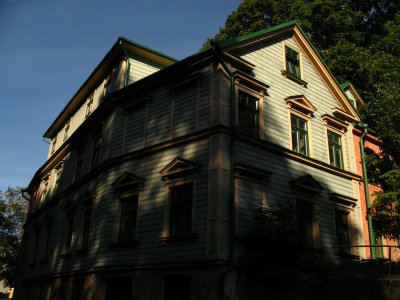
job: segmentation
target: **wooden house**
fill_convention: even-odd
[[[360,116],[305,34],[295,21],[227,41],[212,43],[212,47],[179,61],[121,37],[43,135],[51,141],[47,162],[36,172],[29,186],[31,201],[29,216],[25,228],[24,248],[16,294],[17,299],[218,299],[229,293],[235,293],[235,287],[230,275],[241,253],[240,238],[255,229],[255,211],[261,207],[275,207],[283,202],[298,207],[300,225],[304,233],[303,245],[327,262],[337,263],[343,250],[337,245],[364,243],[359,186],[353,130]],[[350,249],[348,255],[365,257],[365,249]]]

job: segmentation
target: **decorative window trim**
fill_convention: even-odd
[[[164,222],[162,234],[160,238],[160,242],[175,242],[196,239],[198,235],[195,231],[195,215],[196,193],[196,180],[197,172],[200,166],[197,164],[181,158],[177,157],[165,167],[160,172],[162,178],[165,182],[165,203]],[[191,214],[191,230],[188,232],[177,234],[173,234],[170,232],[171,220],[171,188],[181,186],[188,184],[192,184],[193,189],[192,193]]]
[[[41,189],[40,187],[39,205],[42,206],[46,201],[47,196],[48,198],[49,192],[49,186],[50,172],[49,172],[42,178]]]
[[[86,118],[93,112],[94,96],[95,91],[87,98],[86,105],[85,118]]]
[[[54,170],[54,174],[55,174],[53,190],[55,195],[59,189],[61,180],[61,175],[63,171],[64,165],[64,160],[62,160],[55,166]]]
[[[347,213],[347,223],[349,227],[348,230],[349,240],[350,244],[354,244],[354,242],[357,238],[357,236],[352,229],[351,225],[355,223],[356,219],[355,213],[355,209],[357,205],[358,200],[350,197],[335,193],[330,193],[329,196],[331,200],[334,207],[334,212],[333,216],[334,220],[334,228],[336,245],[338,245],[337,236],[336,222],[335,215],[336,210],[343,211]],[[348,252],[342,249],[337,248],[336,254],[339,256],[355,257],[359,257],[359,250],[356,248],[350,248]]]
[[[68,258],[71,256],[74,246],[75,225],[76,221],[75,215],[77,207],[76,203],[70,200],[69,200],[64,204],[64,209],[66,217],[66,235],[65,240],[63,246],[63,251],[61,255],[64,258]],[[70,235],[71,232],[71,237]]]
[[[312,203],[313,207],[313,213],[314,217],[312,227],[312,235],[313,233],[312,241],[313,243],[312,248],[318,250],[320,246],[320,237],[319,218],[320,194],[324,188],[310,175],[305,175],[291,182],[292,189],[294,201],[296,206],[299,200],[300,201]]]
[[[237,131],[240,135],[239,128],[239,90],[253,97],[258,99],[257,118],[258,116],[258,126],[256,134],[254,137],[264,139],[264,96],[269,86],[239,71],[235,71],[233,75],[235,79],[234,81],[235,97],[235,116],[234,124],[236,125]],[[247,135],[244,132],[243,135]]]
[[[258,168],[238,163],[234,163],[234,187],[235,193],[234,191],[235,219],[235,234],[238,234],[239,230],[239,200],[240,202],[239,194],[239,180],[244,178],[245,179],[249,179],[253,182],[258,182],[262,187],[262,191],[261,202],[260,204],[262,208],[267,208],[267,182],[272,173]]]
[[[97,196],[88,190],[84,189],[79,196],[79,200],[81,207],[81,219],[79,236],[79,240],[78,242],[80,249],[77,250],[77,254],[81,254],[86,253],[89,247],[90,243],[90,235],[92,226],[93,212],[93,205]],[[90,210],[90,217],[89,228],[86,228],[86,213]],[[85,237],[86,233],[88,235]]]
[[[328,164],[330,164],[330,155],[329,148],[330,144],[328,136],[329,131],[334,133],[340,136],[341,142],[341,148],[342,166],[337,168],[344,169],[347,164],[346,153],[347,153],[347,149],[346,144],[347,146],[346,139],[345,140],[347,129],[349,124],[346,122],[326,114],[325,114],[320,117],[323,119],[325,127],[326,145],[327,152]]]
[[[69,118],[65,124],[64,129],[63,141],[66,141],[67,140],[69,136],[70,127],[71,119],[73,118]]]
[[[288,111],[289,137],[289,149],[293,151],[292,128],[292,120],[291,116],[293,115],[306,121],[307,125],[307,137],[308,149],[306,157],[313,157],[313,148],[312,137],[313,137],[312,122],[311,121],[314,116],[314,112],[317,110],[307,98],[303,95],[296,95],[294,96],[290,96],[284,99],[287,105]],[[303,154],[294,151],[300,155]]]
[[[285,102],[286,102],[289,109],[294,110],[304,115],[306,115],[310,118],[313,117],[313,113],[317,110],[307,98],[303,95],[293,95],[295,96],[290,96],[285,98]]]
[[[330,129],[341,132],[341,134],[343,134],[347,131],[348,123],[337,118],[331,116],[327,114],[325,114],[321,116],[321,117],[327,127],[330,127]]]
[[[137,245],[139,243],[138,238],[138,227],[140,215],[139,212],[140,211],[141,193],[145,180],[129,172],[125,172],[112,184],[117,199],[115,209],[115,219],[114,224],[113,235],[111,243],[108,245],[113,248],[117,248]],[[136,217],[135,222],[135,226],[132,239],[126,239],[122,240],[120,239],[121,225],[121,201],[133,197],[137,197]]]
[[[58,133],[56,133],[51,143],[51,147],[50,154],[53,154],[55,152],[57,141]]]
[[[358,119],[351,115],[347,113],[340,109],[336,108],[332,108],[332,113],[336,116],[346,121],[351,122],[358,123],[359,121]]]

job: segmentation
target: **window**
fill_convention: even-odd
[[[91,223],[92,211],[92,207],[88,208],[84,211],[83,226],[82,244],[82,248],[88,248],[89,246],[89,240]]]
[[[339,246],[350,245],[349,228],[348,220],[349,216],[349,212],[344,210],[336,209],[335,210],[335,219],[336,233],[336,237],[337,245]],[[346,252],[347,252],[351,249],[348,248],[342,248],[341,251]]]
[[[172,235],[190,233],[192,229],[192,213],[193,191],[193,183],[188,183],[180,185],[170,187],[170,234]]]
[[[86,110],[85,117],[87,117],[92,113],[93,107],[93,93],[88,99],[86,105]]]
[[[138,195],[133,195],[129,197],[124,197],[120,198],[120,213],[119,236],[119,241],[134,240],[135,236],[136,228],[137,215],[138,203]]]
[[[69,119],[65,125],[64,129],[64,133],[63,140],[64,142],[69,136],[70,123],[71,119]]]
[[[330,164],[338,168],[343,168],[342,154],[341,137],[340,135],[328,130],[328,134],[329,154]]]
[[[297,212],[298,234],[299,241],[304,248],[319,248],[319,210],[320,194],[323,188],[311,175],[306,175],[301,177],[300,177],[291,183],[293,189]]]
[[[67,220],[67,231],[65,247],[65,253],[67,254],[71,252],[73,238],[74,226],[74,217],[72,213],[68,215]]]
[[[258,136],[259,126],[259,120],[258,103],[259,99],[239,89],[238,96],[239,94],[238,109],[238,122],[239,132],[247,134],[253,136]]]
[[[191,284],[191,280],[190,276],[186,275],[170,275],[164,277],[164,283],[163,300],[190,300]]]
[[[100,161],[101,149],[102,141],[102,137],[101,133],[99,133],[95,136],[94,141],[93,149],[92,162],[92,169],[94,169],[98,165]]]
[[[297,220],[299,228],[299,234],[300,234],[299,238],[302,246],[309,248],[314,248],[314,233],[315,235],[314,226],[314,204],[309,201],[297,200],[296,204],[297,210]]]
[[[64,162],[62,160],[55,168],[55,174],[54,189],[54,193],[57,193],[60,186],[60,182],[62,173],[63,167]]]
[[[353,232],[354,214],[354,208],[356,205],[357,200],[346,196],[334,193],[332,193],[329,195],[334,205],[335,236],[336,237],[337,253],[339,254],[354,255],[358,255],[358,249],[355,248],[343,247],[344,246],[355,244],[355,236]]]
[[[49,252],[50,243],[51,239],[50,241],[51,233],[51,224],[46,224],[46,228],[47,234],[46,239],[45,250],[44,259],[46,260],[48,258]]]
[[[286,71],[292,75],[293,75],[300,78],[301,77],[300,70],[300,62],[299,53],[290,48],[286,46],[285,47],[285,55],[286,67]]]
[[[48,186],[49,182],[48,181],[48,177],[44,180],[43,184],[43,188],[41,194],[40,200],[40,204],[43,204],[45,202],[48,191]]]
[[[144,179],[138,177],[128,172],[124,172],[113,184],[117,196],[116,211],[114,230],[113,241],[110,245],[116,247],[134,244],[138,243],[137,238],[137,228],[139,211],[140,201],[140,194],[144,183]]]
[[[52,143],[51,144],[51,154],[53,154],[55,152],[57,140],[57,133],[56,135],[53,139]]]
[[[307,121],[294,114],[291,114],[291,132],[292,150],[303,155],[307,155],[309,154],[308,145],[308,140]]]
[[[77,180],[81,177],[82,173],[82,169],[84,160],[84,147],[82,146],[78,149],[77,154],[77,159],[75,173],[75,180]]]
[[[163,235],[162,240],[177,240],[195,237],[194,230],[194,218],[195,186],[195,175],[198,168],[197,164],[188,161],[181,158],[176,158],[171,162],[160,172],[164,180],[166,180],[166,205]]]

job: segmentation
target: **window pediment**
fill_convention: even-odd
[[[264,95],[270,86],[238,70],[237,70],[233,72],[233,73],[235,77],[236,84],[240,84],[242,86],[249,88],[254,91],[261,95]]]
[[[358,119],[352,115],[343,111],[343,110],[336,108],[332,108],[332,113],[333,113],[335,117],[342,119],[346,121],[353,122],[358,122]]]
[[[290,96],[286,98],[285,99],[286,102],[289,108],[293,109],[298,110],[311,116],[317,109],[313,106],[309,100],[303,95],[296,95],[294,96]]]
[[[304,175],[306,176],[302,176],[291,182],[291,184],[295,189],[299,189],[310,192],[316,193],[320,193],[324,188],[310,175]]]
[[[329,196],[332,201],[337,205],[344,207],[355,207],[358,200],[350,197],[335,193],[330,193]]]
[[[145,181],[145,179],[139,177],[129,172],[124,172],[112,185],[115,190],[119,191],[129,189],[141,189]]]
[[[163,179],[189,173],[193,173],[198,170],[199,166],[198,164],[181,158],[177,157],[165,167],[160,171],[160,173]]]
[[[326,125],[328,125],[339,130],[343,132],[347,131],[347,128],[348,124],[344,121],[334,117],[327,114],[325,114],[321,116],[321,117]]]

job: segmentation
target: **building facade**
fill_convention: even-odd
[[[50,142],[48,160],[36,173],[29,186],[31,201],[28,219],[25,226],[24,247],[16,293],[17,299],[222,299],[224,295],[236,293],[233,272],[241,253],[240,238],[255,229],[255,211],[261,207],[275,207],[285,202],[297,206],[299,225],[304,232],[303,246],[318,254],[321,259],[336,264],[343,254],[367,258],[366,249],[344,248],[340,245],[363,244],[364,234],[360,184],[362,178],[358,171],[354,124],[360,122],[359,114],[296,22],[288,23],[235,39],[212,44],[210,48],[179,61],[121,37],[44,134]]]

